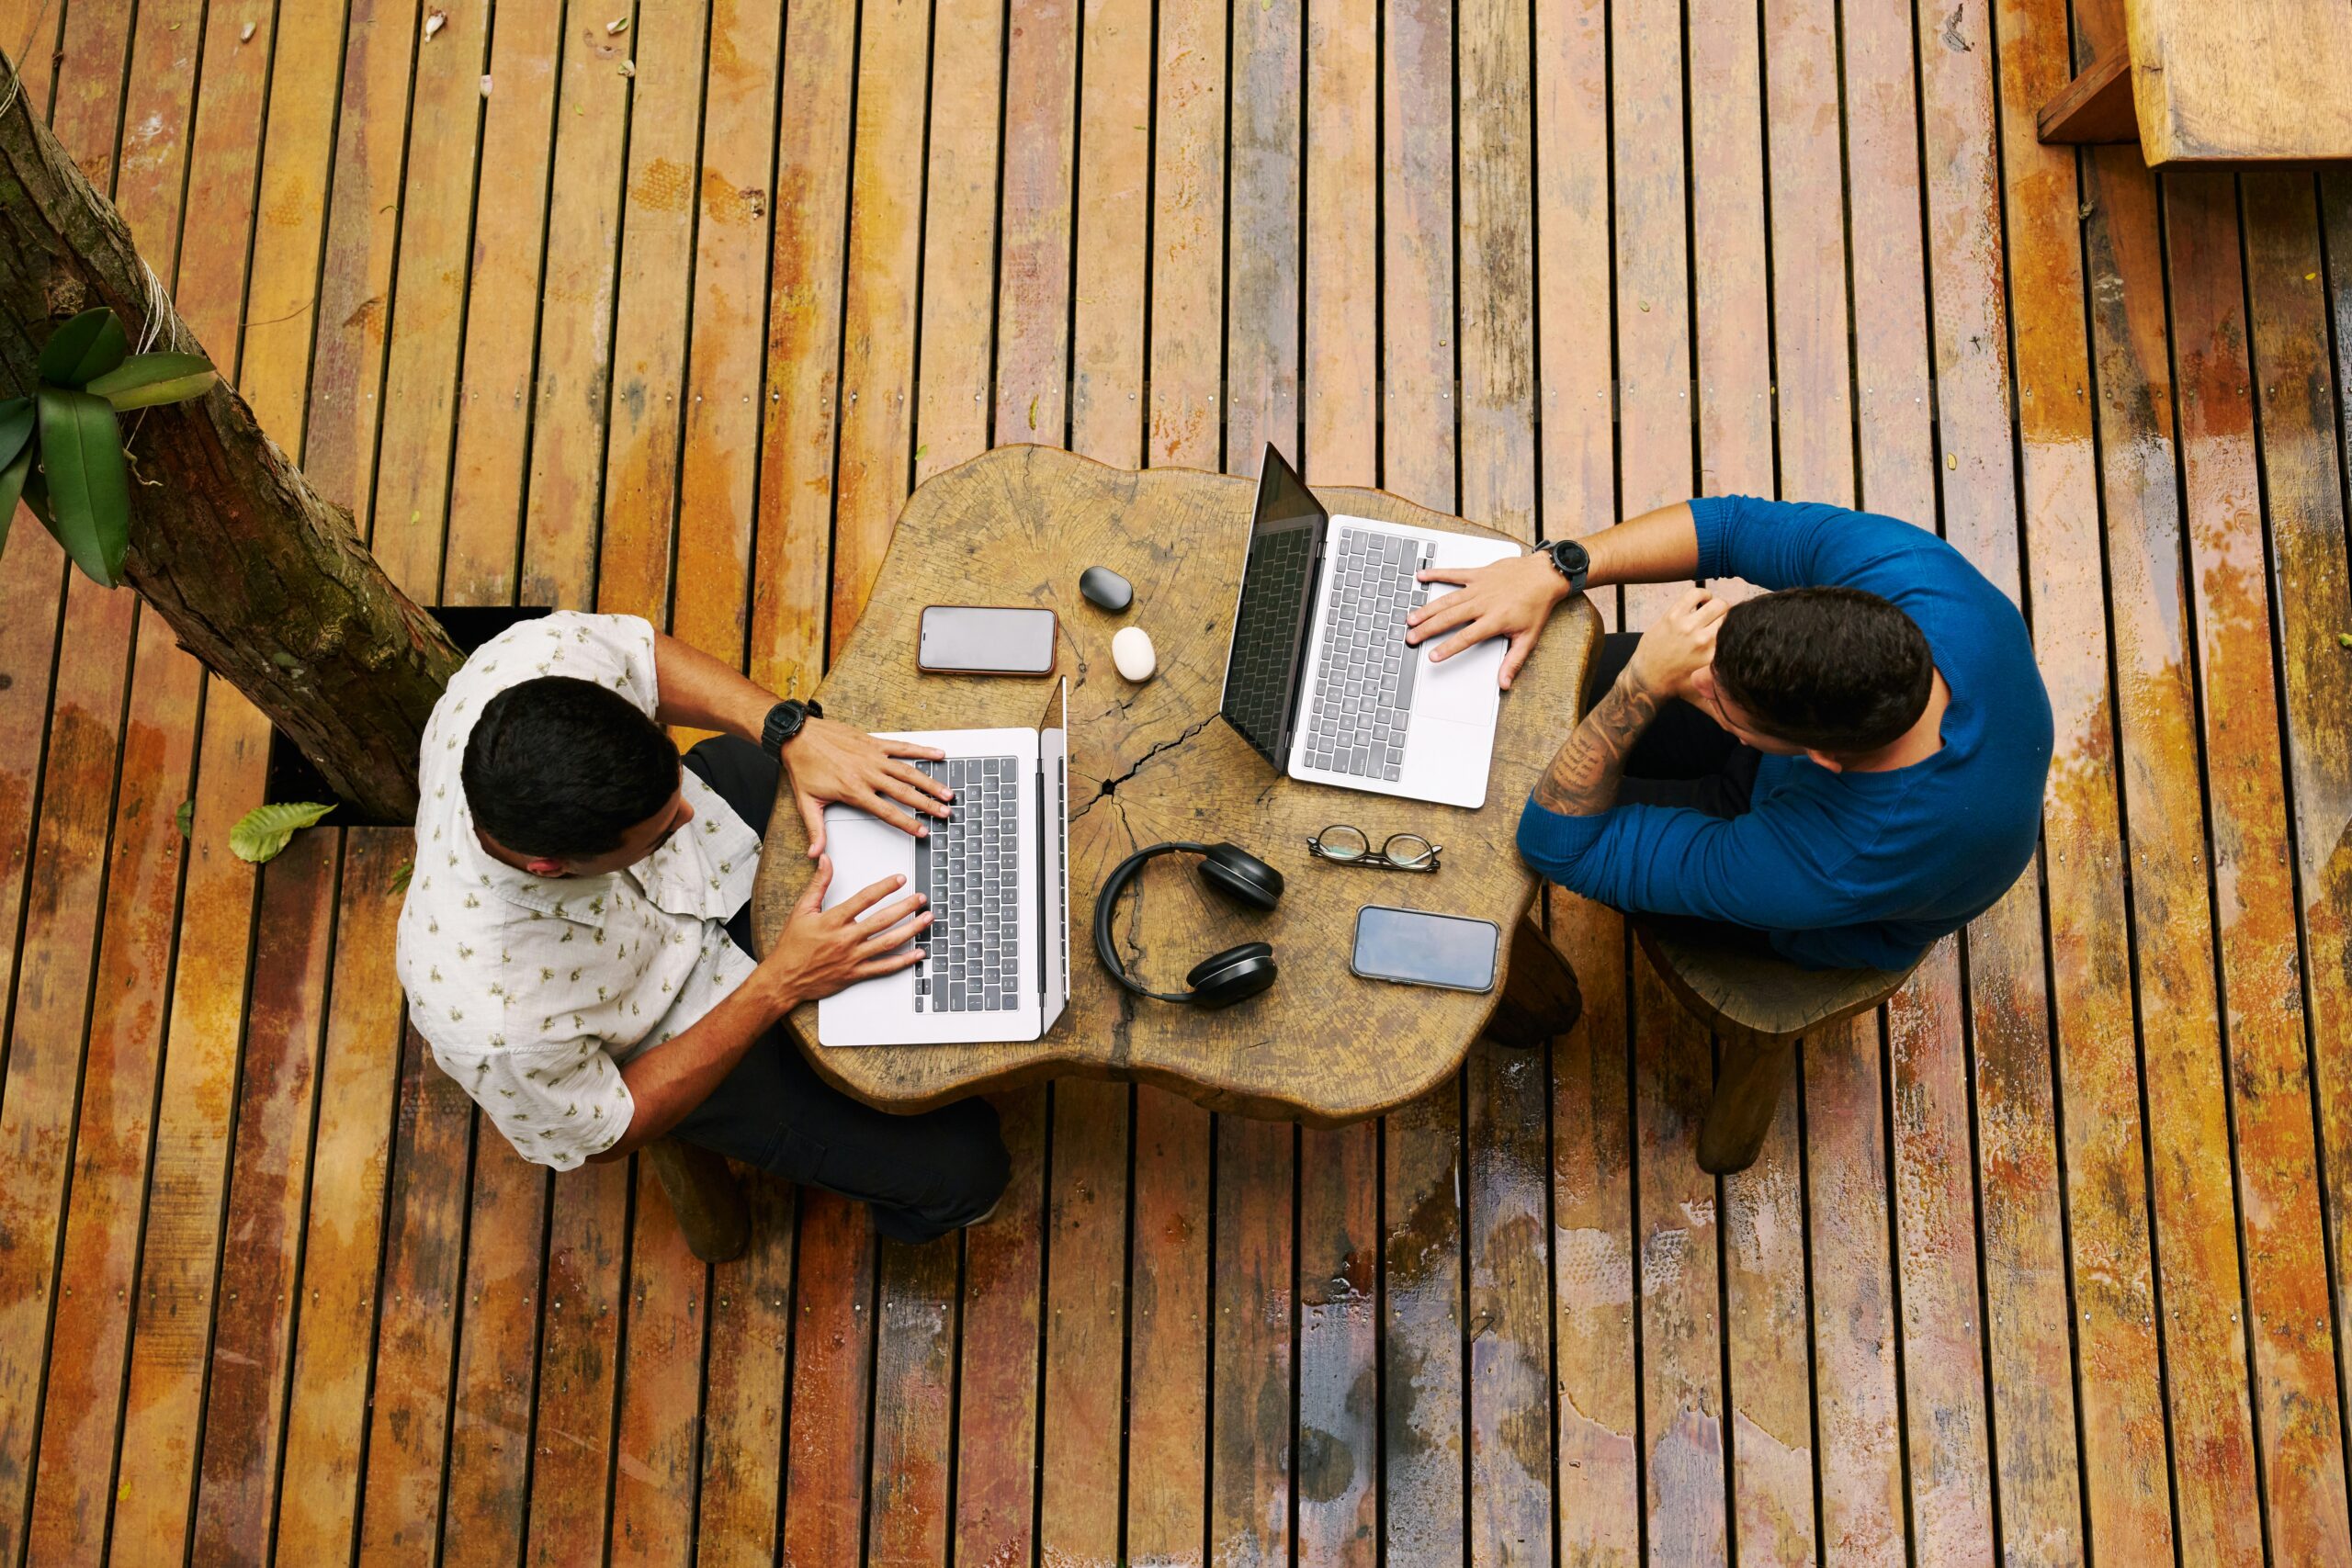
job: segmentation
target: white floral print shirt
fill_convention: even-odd
[[[451,682],[423,737],[414,867],[399,923],[397,965],[414,1022],[442,1068],[467,1090],[526,1159],[568,1170],[621,1139],[635,1108],[617,1066],[640,1050],[665,1043],[704,1016],[755,967],[722,927],[751,894],[761,844],[751,828],[690,771],[681,783],[695,818],[646,859],[622,872],[590,878],[540,878],[495,860],[480,844],[459,777],[466,743],[482,706],[502,689],[547,674],[584,678],[616,690],[652,716],[658,696],[652,626],[639,617],[561,612],[515,626],[479,649]]]

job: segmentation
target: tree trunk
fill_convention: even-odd
[[[136,415],[135,472],[154,483],[134,482],[126,579],[210,671],[239,688],[319,767],[332,786],[352,804],[393,821],[413,817],[420,739],[433,706],[462,658],[435,620],[394,586],[356,536],[347,511],[317,496],[285,453],[261,430],[245,400],[223,382],[198,400]],[[19,93],[0,119],[0,395],[32,390],[40,350],[61,316],[84,308],[111,307],[136,344],[149,327],[150,277],[121,217],[91,186]],[[155,348],[203,353],[158,287]],[[14,78],[14,65],[0,63],[0,94]]]

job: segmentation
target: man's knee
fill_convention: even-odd
[[[1010,1154],[1001,1135],[1000,1118],[994,1107],[984,1100],[973,1099],[952,1105],[936,1113],[941,1119],[935,1148],[940,1164],[944,1213],[961,1216],[955,1222],[961,1224],[989,1212],[1008,1185],[1011,1169]]]

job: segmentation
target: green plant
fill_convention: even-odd
[[[129,533],[130,478],[119,413],[199,397],[217,377],[212,364],[198,355],[176,353],[130,353],[126,331],[110,308],[81,312],[59,327],[44,346],[38,363],[38,385],[31,395],[0,400],[0,552],[4,552],[19,498],[39,518],[82,571],[102,586],[119,587]]]
[[[241,818],[231,829],[230,848],[236,856],[250,863],[262,863],[273,859],[285,849],[295,830],[313,825],[334,809],[333,803],[299,802],[269,804],[256,807]]]

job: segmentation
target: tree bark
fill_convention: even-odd
[[[248,403],[223,381],[196,401],[146,410],[131,443],[137,475],[133,496],[125,578],[207,668],[239,689],[300,748],[346,801],[390,821],[413,818],[420,739],[433,706],[462,658],[435,621],[394,586],[357,537],[345,510],[321,498],[256,422]],[[149,276],[124,220],[86,180],[19,92],[0,119],[0,395],[32,391],[40,350],[61,316],[80,309],[111,306],[136,344],[149,327]],[[159,288],[155,348],[203,353]],[[0,94],[14,78],[14,64],[0,62]]]

